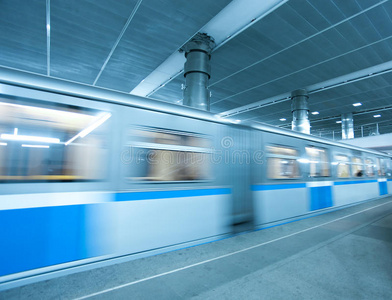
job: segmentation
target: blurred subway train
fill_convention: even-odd
[[[0,284],[44,274],[48,277],[63,273],[169,251],[227,237],[241,230],[250,230],[272,226],[385,195],[392,191],[391,160],[389,156],[375,151],[363,149],[308,135],[253,123],[244,124],[220,118],[210,113],[126,94],[2,68],[0,76]]]

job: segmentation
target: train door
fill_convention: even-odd
[[[250,138],[250,132],[248,129],[236,128],[231,127],[226,133],[228,134],[222,137],[221,144],[223,151],[223,157],[227,172],[226,175],[231,186],[232,190],[232,197],[233,201],[232,206],[232,221],[234,233],[235,232],[253,229],[253,208],[251,196],[251,175],[252,154]]]

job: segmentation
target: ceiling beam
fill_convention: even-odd
[[[184,45],[195,35],[199,32],[204,33],[214,38],[216,46],[211,52],[215,51],[236,36],[290,0],[233,0],[213,18],[184,43]],[[182,44],[174,53],[155,70],[151,73],[134,88],[130,93],[139,96],[148,97],[157,91],[179,75],[182,74],[185,61],[184,54],[178,51],[184,46]]]
[[[113,46],[106,59],[100,70],[93,83],[93,86],[95,86],[105,68],[112,56],[119,43],[128,27],[135,15],[141,4],[143,0],[138,0],[129,17]]]
[[[344,75],[325,81],[312,85],[305,87],[309,94],[313,94],[359,81],[392,72],[392,60],[387,62]],[[259,109],[267,105],[275,104],[281,102],[290,100],[291,92],[287,92],[282,94],[265,99],[243,106],[217,114],[219,116],[223,118],[230,117],[240,114]]]
[[[284,75],[260,84],[239,92],[218,100],[210,104],[214,105],[221,102],[240,95],[255,89],[257,89],[267,85],[300,73],[304,71],[308,70],[320,65],[327,63],[336,59],[350,54],[383,42],[392,39],[392,35],[387,37],[371,43],[349,51],[333,57],[327,59],[314,64]],[[218,81],[220,82],[224,80],[249,68],[250,66],[236,72],[225,78]],[[218,82],[216,82],[208,87],[210,88]],[[273,57],[276,53],[268,57],[269,58]],[[257,62],[251,65],[252,66],[257,65]],[[261,60],[264,61],[265,59]]]

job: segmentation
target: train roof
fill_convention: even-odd
[[[0,83],[7,84],[15,86],[31,88],[38,90],[52,92],[59,94],[78,97],[86,99],[129,106],[135,107],[182,116],[233,126],[252,128],[258,130],[302,139],[315,142],[371,153],[377,155],[392,157],[385,153],[373,150],[350,145],[315,136],[255,122],[238,122],[234,120],[219,117],[219,115],[204,111],[184,106],[177,105],[154,99],[137,96],[126,93],[74,82],[22,71],[4,67],[0,67]],[[7,94],[6,89],[0,89],[0,94]]]

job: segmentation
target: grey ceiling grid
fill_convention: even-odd
[[[28,1],[29,5],[24,5],[28,2],[24,0],[8,0],[0,2],[0,64],[4,66],[42,74],[46,74],[47,70],[46,65],[47,54],[46,21],[46,5],[45,1],[35,0]]]
[[[217,13],[230,2],[227,0],[209,1],[205,0],[201,1],[195,1],[150,0],[143,1],[131,24],[125,34],[104,71],[97,85],[121,91],[128,92],[134,88],[169,56],[176,51],[194,34]]]
[[[85,1],[75,0],[59,1],[51,0],[51,18],[52,24],[51,28],[52,56],[51,64],[52,68],[51,73],[54,77],[80,82],[92,85],[105,60],[134,7],[136,0],[120,1],[112,1],[110,6],[104,3],[107,1],[98,0]]]
[[[314,85],[349,74],[353,76],[370,67],[392,62],[392,0],[290,0],[250,26],[213,52],[211,60],[212,74],[209,87],[212,93],[211,108],[212,113],[223,113],[234,109],[242,112],[232,117],[241,120],[251,120],[290,129],[291,117],[290,100],[279,96],[288,94],[293,90]],[[0,5],[0,65],[40,74],[120,91],[128,93],[141,82],[232,1],[226,0],[208,0],[194,1],[170,0],[1,0]],[[320,115],[310,115],[313,134],[339,138],[340,124],[336,123],[342,112],[354,112],[355,135],[362,134],[361,125],[365,135],[373,132],[377,122],[381,133],[392,132],[392,69],[385,72],[315,92],[310,95],[310,111],[319,111]],[[183,96],[181,86],[184,82],[183,74],[179,75],[152,94],[151,98],[180,104]],[[253,104],[266,99],[277,103],[265,103],[259,108]],[[255,110],[241,111],[245,105],[255,106]],[[354,102],[361,102],[363,106],[353,107]],[[379,111],[381,118],[374,118],[375,111]],[[46,25],[49,20],[51,30],[47,32]]]

